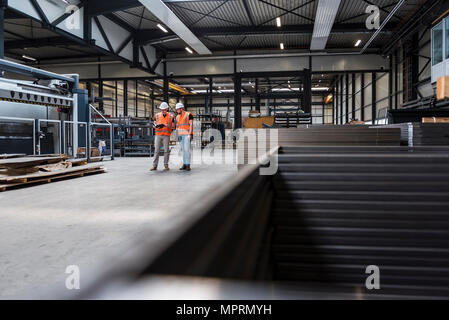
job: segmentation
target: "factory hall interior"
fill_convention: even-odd
[[[449,299],[449,0],[0,0],[0,300],[346,300]]]

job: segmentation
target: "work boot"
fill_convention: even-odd
[[[167,165],[165,165],[164,171],[169,171],[169,166]]]
[[[186,165],[185,171],[186,170],[187,171],[191,171],[190,165]]]
[[[157,170],[157,166],[153,166],[150,170],[151,171],[156,171]]]
[[[186,170],[186,165],[184,165],[178,170]]]

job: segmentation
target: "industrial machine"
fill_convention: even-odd
[[[58,153],[65,153],[70,156],[77,157],[79,148],[84,148],[91,145],[91,122],[90,118],[91,108],[88,101],[88,91],[79,89],[79,76],[75,74],[67,75],[62,75],[27,66],[6,60],[0,58],[0,70],[5,77],[0,77],[0,153],[22,153],[30,155],[36,155]],[[88,161],[91,154],[87,153]]]

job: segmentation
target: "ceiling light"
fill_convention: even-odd
[[[185,50],[191,54],[193,54],[193,51],[188,47],[184,48],[187,49]]]
[[[284,43],[280,43],[280,49],[283,50],[284,50]]]
[[[279,17],[276,18],[276,23],[277,27],[281,27],[282,26],[281,22],[281,18]]]
[[[161,25],[162,24],[157,24],[157,27],[163,31],[163,32],[168,33],[168,30]]]
[[[362,40],[358,39],[360,40],[357,40],[356,44],[355,42],[355,47],[357,47],[361,44]]]
[[[33,61],[37,61],[38,60],[34,58],[26,55],[22,55],[22,58]]]
[[[341,1],[342,0],[319,0],[318,7],[316,13],[314,26],[312,39],[311,44],[311,50],[324,50],[326,46],[330,32],[331,32]]]

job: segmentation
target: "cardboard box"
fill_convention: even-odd
[[[441,117],[423,117],[422,119],[422,123],[449,123],[449,118]]]
[[[90,151],[90,157],[99,157],[100,155],[100,151],[96,148],[91,148]],[[77,154],[85,157],[86,153],[86,148],[84,147],[79,147],[77,150]]]
[[[444,100],[449,98],[449,76],[444,76],[437,79],[437,100]]]
[[[263,128],[263,124],[270,125],[268,126],[273,126],[275,119],[272,115],[271,117],[250,118],[246,118],[245,121],[245,128],[251,128],[256,129]]]

